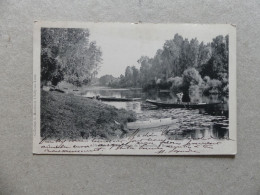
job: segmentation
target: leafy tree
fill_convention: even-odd
[[[120,77],[116,83],[120,87],[125,87],[140,86],[146,89],[154,88],[167,89],[172,88],[170,89],[176,92],[183,92],[185,97],[189,97],[189,91],[192,92],[194,101],[198,99],[199,91],[209,92],[220,91],[227,94],[228,92],[228,47],[229,37],[220,35],[213,39],[211,43],[204,44],[202,41],[201,43],[195,38],[190,40],[186,39],[175,33],[174,39],[166,40],[162,49],[158,49],[154,57],[152,58],[143,55],[137,62],[140,64],[140,71],[134,67],[127,66],[125,73],[125,76]]]
[[[134,66],[130,67],[132,68],[132,76],[133,86],[136,86],[134,87],[138,86],[139,80],[139,70]]]
[[[190,91],[194,91],[194,90],[198,91],[198,88],[202,85],[203,81],[198,71],[194,68],[190,68],[186,70],[185,70],[183,74],[183,87],[182,85],[183,93],[183,101],[189,102],[190,100]],[[198,87],[195,87],[196,86]]]
[[[203,42],[201,42],[199,46],[198,62],[197,70],[200,72],[201,72],[202,68],[203,65],[207,63],[210,59],[212,54],[211,49],[210,43],[209,43],[206,45],[205,46]]]
[[[103,86],[107,86],[111,84],[116,78],[111,75],[105,75],[99,78],[99,83]]]
[[[219,93],[221,91],[221,87],[222,83],[220,80],[214,79],[209,79],[211,78],[207,76],[205,77],[204,78],[204,85],[203,87],[206,94],[213,93]]]
[[[152,66],[151,61],[151,59],[150,58],[146,56],[142,56],[137,62],[141,65],[140,68],[140,80],[141,84],[143,87],[147,84],[151,82],[153,79],[152,75],[150,74],[150,70]]]
[[[183,71],[185,70],[189,67],[190,67],[189,59],[188,55],[189,57],[189,50],[190,48],[188,39],[185,39],[183,42],[181,50],[181,59],[180,63],[181,73],[185,72]]]
[[[190,68],[186,70],[185,70],[183,74],[183,85],[187,87],[189,87],[191,85],[200,85],[202,82],[203,81],[198,71],[194,68]]]
[[[149,63],[151,64],[150,71],[149,73],[151,78],[155,78],[155,79],[159,78],[163,78],[165,73],[164,72],[163,68],[162,68],[164,63],[164,59],[162,55],[163,51],[162,49],[158,49],[153,59],[149,59]]]
[[[189,88],[189,97],[191,102],[200,102],[202,98],[202,95],[201,86],[197,85],[191,85]]]
[[[183,82],[183,78],[181,77],[173,77],[175,78],[170,78],[168,81],[172,83],[171,90],[175,92],[176,93],[182,92]]]
[[[102,53],[100,49],[95,42],[89,42],[89,29],[63,28],[41,28],[41,61],[42,79],[43,83],[50,81],[53,85],[57,85],[60,81],[64,80],[68,82],[78,86],[89,83],[91,80],[97,73],[98,68],[102,61]]]
[[[63,80],[64,76],[64,75],[60,66],[56,59],[51,56],[48,55],[47,51],[42,51],[41,60],[42,64],[44,64],[41,69],[41,81],[42,85],[46,85],[48,80],[49,81],[53,84],[51,85],[57,85],[57,83]]]
[[[221,35],[213,39],[211,46],[212,53],[211,57],[207,63],[202,67],[202,71],[201,72],[202,76],[208,76],[213,79],[217,79],[221,80],[223,78],[223,74],[228,73],[228,36],[225,37],[225,38]]]

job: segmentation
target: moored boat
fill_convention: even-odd
[[[158,91],[161,93],[170,93],[170,90],[164,90],[162,89]]]
[[[134,101],[141,100],[141,98],[119,98],[115,97],[101,96],[95,96],[91,97],[87,97],[87,98],[100,100],[103,101],[125,101],[123,102],[130,101]]]
[[[146,121],[140,121],[127,123],[127,128],[130,129],[141,129],[154,128],[168,125],[172,125],[175,124],[177,126],[178,119],[166,118],[162,118],[164,119],[153,119]]]
[[[217,103],[191,103],[187,102],[177,103],[172,103],[156,101],[148,99],[145,101],[151,104],[155,105],[159,107],[170,108],[179,108],[196,109],[203,108],[216,105],[220,104],[219,102]]]

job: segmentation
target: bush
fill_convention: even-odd
[[[183,78],[181,77],[173,77],[175,78],[171,78],[167,80],[172,83],[171,90],[177,93],[181,92],[183,90],[181,89],[183,85]]]
[[[197,85],[191,85],[189,89],[189,94],[191,103],[192,102],[201,102],[202,98],[202,91],[201,86]]]
[[[186,69],[183,74],[183,83],[185,87],[189,88],[190,85],[201,85],[203,81],[200,74],[199,73],[195,68],[188,68],[190,69]]]
[[[206,94],[215,93],[221,93],[222,91],[221,86],[222,88],[222,82],[216,79],[211,79],[207,76],[205,77],[204,78],[204,83],[203,87]]]

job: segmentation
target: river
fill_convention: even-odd
[[[175,94],[165,91],[151,91],[145,92],[141,89],[123,89],[101,88],[91,88],[83,90],[80,95],[87,97],[100,95],[101,96],[110,96],[121,98],[141,98],[141,101],[123,102],[103,102],[106,104],[114,106],[119,109],[122,108],[136,112],[138,122],[141,121],[157,119],[168,118],[170,117],[178,119],[177,124],[170,126],[167,131],[167,137],[174,140],[191,139],[209,138],[222,139],[227,139],[229,136],[229,132],[228,103],[228,99],[218,96],[220,95],[201,96],[200,102],[212,103],[215,102],[220,102],[224,101],[224,103],[209,109],[182,109],[178,108],[170,109],[162,109],[145,102],[146,99],[150,99],[168,102],[176,102],[177,98]]]

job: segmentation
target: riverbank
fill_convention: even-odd
[[[54,139],[60,138],[67,139],[74,139],[83,138],[85,139],[89,137],[109,138],[121,136],[127,132],[125,126],[127,122],[131,122],[137,120],[134,112],[123,110],[125,109],[118,109],[112,106],[106,105],[101,102],[78,96],[75,96],[71,94],[65,94],[53,91],[45,91],[41,90],[41,137],[53,138]]]

